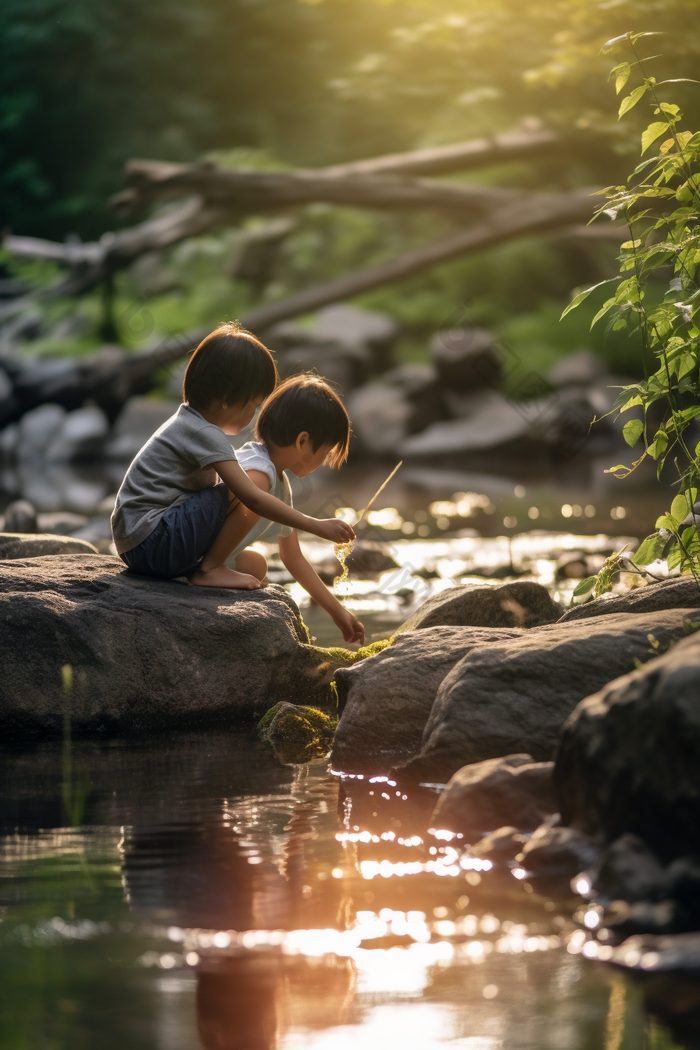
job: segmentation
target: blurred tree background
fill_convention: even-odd
[[[563,148],[532,159],[470,173],[468,180],[535,191],[606,185],[624,178],[640,148],[634,120],[618,123],[614,91],[606,79],[612,61],[599,53],[604,40],[632,29],[664,32],[646,43],[658,77],[693,77],[700,52],[699,0],[298,0],[158,0],[145,5],[134,0],[6,0],[0,11],[0,225],[15,232],[61,240],[74,233],[87,240],[144,216],[119,219],[108,206],[108,197],[123,186],[123,163],[132,156],[190,162],[209,157],[225,164],[275,168],[319,166],[396,151],[441,145],[518,128],[548,127],[562,136]],[[361,297],[362,304],[392,312],[404,325],[404,356],[421,357],[427,336],[467,302],[473,322],[496,329],[539,367],[582,345],[594,346],[619,370],[633,373],[639,367],[623,336],[603,344],[599,332],[588,335],[586,317],[571,314],[560,327],[557,319],[573,287],[614,273],[616,245],[542,236],[523,238]],[[129,304],[147,285],[158,332],[166,334],[238,315],[261,295],[275,298],[340,273],[385,259],[450,230],[448,219],[312,205],[284,246],[272,278],[263,291],[229,264],[238,250],[240,231],[229,229],[183,243],[157,260],[157,277],[145,265],[119,276],[116,315],[127,316]],[[52,320],[76,309],[87,322],[67,340],[48,325],[36,349],[58,353],[97,346],[98,293],[74,303],[54,303]],[[700,107],[695,85],[673,85],[673,95],[694,123]],[[37,266],[4,258],[5,276],[35,278]],[[139,341],[123,323],[117,332],[122,342]],[[647,124],[648,112],[639,112],[639,129]]]

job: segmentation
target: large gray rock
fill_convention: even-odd
[[[61,429],[67,414],[65,408],[57,404],[45,403],[25,413],[19,423],[16,455],[22,461],[32,461],[45,458],[53,441]]]
[[[154,401],[146,397],[134,396],[127,401],[115,422],[111,436],[104,451],[108,458],[119,460],[131,460],[156,430],[177,411],[180,402],[172,401]]]
[[[4,513],[2,531],[13,533],[36,533],[39,529],[36,510],[32,503],[25,499],[20,499],[14,501],[7,506]]]
[[[307,637],[294,602],[282,588],[270,587],[254,592],[189,587],[180,583],[159,581],[128,574],[117,557],[72,555],[0,563],[0,646],[4,655],[0,689],[0,728],[1,736],[62,733],[65,716],[76,733],[138,732],[257,719],[279,699],[332,707],[329,677],[342,658],[333,665],[327,652],[304,644]],[[73,689],[64,692],[61,668],[71,666]]]
[[[532,831],[557,809],[552,778],[553,762],[535,763],[530,755],[521,754],[492,759],[465,766],[453,775],[437,803],[431,821],[433,827],[460,833],[467,842],[475,842],[489,832],[507,826],[526,832]]]
[[[487,331],[469,326],[462,326],[437,333],[431,341],[430,352],[444,386],[449,389],[469,392],[485,387],[497,388],[501,385],[502,379],[501,356],[495,346],[492,335]]]
[[[607,373],[606,363],[599,356],[588,350],[581,350],[566,356],[557,362],[546,374],[547,380],[552,387],[557,388],[572,386],[588,386],[602,380]]]
[[[29,534],[17,533],[1,533],[0,538],[0,560],[4,561],[62,555],[88,555],[97,554],[97,549],[89,542],[83,539],[58,534],[34,533]]]
[[[353,428],[363,451],[380,454],[393,453],[407,436],[421,430],[443,417],[445,410],[435,371],[431,366],[416,364],[405,364],[385,373],[379,381],[364,386],[353,392],[348,400],[348,410],[353,422]]]
[[[76,459],[85,459],[94,458],[101,450],[109,431],[109,422],[106,415],[100,407],[93,405],[76,409],[65,416],[60,427],[46,451],[46,459],[50,462],[66,462]]]
[[[684,576],[648,584],[617,595],[610,593],[586,603],[569,608],[561,618],[561,622],[586,619],[609,614],[628,613],[646,613],[678,608],[691,609],[700,608],[700,589],[691,576]]]
[[[338,388],[342,394],[348,393],[367,379],[372,369],[373,362],[370,351],[362,346],[338,346],[332,343],[326,344],[317,343],[310,346],[302,346],[280,353],[277,358],[280,375],[284,378],[304,372],[315,371]]]
[[[545,587],[533,581],[517,581],[498,585],[461,585],[440,591],[427,599],[399,630],[404,631],[423,629],[440,625],[527,628],[554,623],[561,616],[561,606],[554,602]]]
[[[579,702],[615,678],[632,670],[636,661],[648,661],[654,652],[649,635],[664,648],[684,635],[692,610],[669,610],[661,613],[609,616],[579,623],[560,623],[532,629],[518,638],[474,649],[458,663],[443,681],[431,710],[420,754],[397,772],[401,778],[444,783],[463,765],[509,754],[530,753],[538,762],[553,759],[561,727]]]
[[[697,769],[700,752],[700,634],[693,634],[644,667],[610,683],[579,705],[564,727],[556,761],[555,780],[563,821],[609,842],[628,832],[641,836],[662,859],[668,860],[684,854],[700,853],[700,777]],[[687,619],[698,615],[690,610]],[[628,621],[643,619],[627,616]]]
[[[434,627],[399,635],[391,646],[377,655],[336,673],[341,718],[334,740],[332,756],[334,767],[349,771],[384,771],[394,762],[416,754],[420,748],[423,731],[439,686],[456,662],[476,646],[488,645],[519,635],[517,631],[456,627]]]

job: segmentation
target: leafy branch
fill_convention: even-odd
[[[625,46],[631,56],[613,67],[609,75],[618,96],[633,78],[640,81],[619,103],[618,116],[620,120],[646,98],[655,119],[641,132],[641,156],[657,143],[655,155],[640,161],[624,185],[610,186],[599,192],[605,198],[591,221],[604,216],[626,223],[629,238],[621,244],[618,275],[607,282],[617,286],[592,319],[591,327],[606,319],[606,332],[624,330],[637,339],[645,362],[654,362],[644,380],[621,388],[611,411],[619,416],[639,408],[642,416],[626,420],[621,430],[630,449],[642,443],[643,453],[629,464],[617,464],[606,471],[621,479],[633,472],[647,456],[656,462],[658,479],[670,459],[677,470],[677,493],[668,512],[657,519],[655,532],[644,540],[636,553],[624,561],[635,569],[665,557],[669,570],[692,574],[700,586],[700,555],[698,487],[700,480],[700,443],[690,448],[687,430],[700,414],[700,156],[700,133],[682,129],[680,106],[663,100],[658,90],[665,85],[688,81],[688,77],[658,81],[646,68],[657,55],[642,59],[636,46],[640,40],[660,33],[628,33],[608,41],[602,48],[604,54]],[[598,575],[581,582],[574,593],[576,597],[591,592],[596,596],[612,588],[615,573],[623,565],[619,554],[606,562]],[[578,292],[561,317],[580,305],[600,284]],[[665,287],[662,299],[648,293],[651,285]]]

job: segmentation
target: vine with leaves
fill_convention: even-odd
[[[700,152],[700,133],[682,129],[680,106],[661,99],[662,86],[690,81],[686,78],[659,81],[648,73],[647,64],[659,55],[641,58],[637,45],[641,39],[661,34],[628,32],[605,43],[603,53],[627,47],[630,58],[617,64],[609,74],[619,95],[633,77],[640,81],[621,101],[618,114],[621,119],[643,100],[649,101],[655,118],[641,134],[642,157],[656,144],[656,154],[641,161],[623,186],[611,186],[598,192],[606,198],[591,220],[604,216],[626,223],[628,238],[621,246],[619,273],[615,277],[577,293],[561,317],[580,305],[594,290],[609,282],[618,285],[591,321],[591,327],[606,317],[608,331],[626,330],[639,339],[644,360],[654,362],[644,380],[621,388],[610,413],[624,414],[638,407],[639,415],[626,421],[621,432],[630,448],[643,444],[641,454],[628,465],[618,464],[605,471],[623,479],[636,470],[648,456],[656,462],[658,479],[667,463],[673,464],[676,493],[667,512],[657,518],[655,530],[630,557],[620,552],[607,561],[601,572],[580,582],[573,597],[591,594],[596,597],[612,588],[616,572],[625,567],[649,576],[644,567],[659,559],[667,559],[668,570],[692,575],[700,587],[700,505],[697,500],[700,483],[700,443],[688,443],[688,429],[700,413]],[[661,299],[655,291],[660,286],[665,289]]]

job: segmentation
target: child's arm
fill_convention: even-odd
[[[296,532],[286,536],[279,537],[279,551],[282,562],[294,578],[331,617],[341,631],[346,642],[363,644],[365,635],[363,626],[326,587],[302,553]]]
[[[229,460],[212,465],[228,488],[243,504],[259,517],[264,517],[286,526],[308,532],[336,543],[350,542],[355,536],[353,529],[341,519],[317,519],[297,511],[269,493],[261,490],[248,476],[236,461]]]

